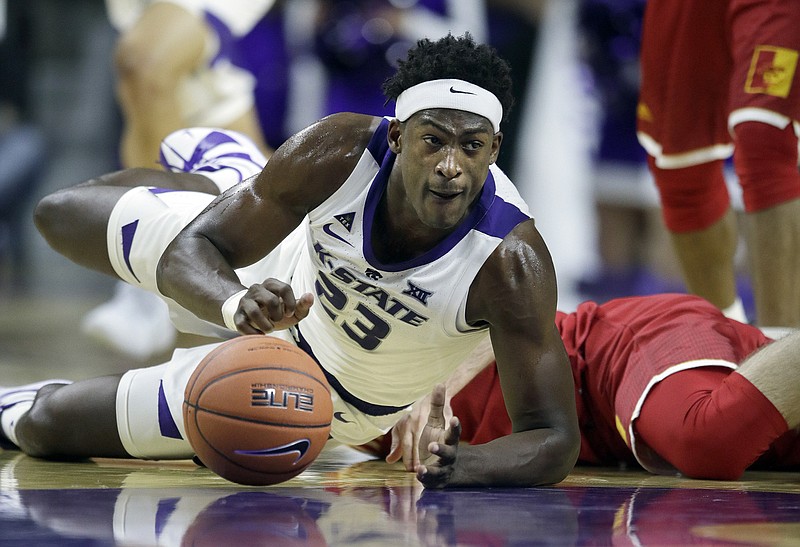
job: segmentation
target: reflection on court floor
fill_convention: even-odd
[[[248,547],[255,545],[366,545],[481,546],[526,545],[800,545],[800,473],[748,472],[742,480],[733,482],[701,481],[651,475],[643,471],[579,467],[563,483],[551,488],[426,491],[400,465],[391,466],[344,447],[326,449],[310,468],[291,481],[267,488],[239,487],[190,462],[150,462],[119,460],[94,460],[82,463],[46,462],[0,449],[0,546],[202,545]],[[0,300],[0,356],[3,384],[14,385],[52,377],[78,379],[120,372],[143,364],[126,361],[83,339],[76,320],[96,303],[85,300]]]
[[[548,488],[425,490],[399,466],[373,460],[343,447],[325,451],[310,469],[293,480],[268,488],[239,487],[189,462],[151,462],[100,460],[74,464],[43,462],[12,451],[0,452],[0,545],[373,545],[575,545],[800,544],[800,477],[796,474],[755,474],[737,482],[691,481],[674,477],[654,477],[642,472],[579,468],[563,484]]]

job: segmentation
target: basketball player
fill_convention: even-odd
[[[262,172],[212,199],[208,194],[169,192],[157,187],[193,184],[199,176],[140,169],[113,173],[45,198],[36,209],[37,225],[52,247],[76,262],[161,294],[170,303],[176,325],[188,333],[222,336],[267,333],[291,340],[317,359],[333,389],[333,438],[345,444],[362,444],[388,431],[413,403],[447,378],[481,340],[491,337],[506,390],[505,399],[515,431],[492,445],[464,449],[455,460],[424,450],[417,476],[426,487],[503,484],[547,485],[563,479],[577,460],[579,436],[569,364],[555,325],[556,282],[550,255],[515,187],[494,163],[502,143],[501,121],[511,106],[509,66],[487,45],[478,45],[468,36],[419,41],[383,88],[388,98],[396,101],[396,117],[383,118],[347,113],[329,116],[287,140],[274,154]],[[193,456],[183,428],[181,407],[186,381],[213,345],[179,350],[163,365],[68,385],[48,385],[37,392],[3,399],[2,433],[28,454],[43,457],[91,457],[185,458]],[[456,420],[439,440],[458,438]]]
[[[781,0],[648,0],[643,23],[641,60],[642,82],[637,114],[639,140],[649,155],[649,165],[659,191],[664,220],[680,262],[688,289],[714,303],[732,317],[745,321],[743,306],[736,293],[734,258],[738,242],[736,224],[723,174],[723,162],[732,155],[742,192],[745,232],[758,325],[800,328],[800,284],[796,283],[800,265],[800,173],[798,169],[798,136],[800,132],[800,31],[800,2]]]
[[[791,333],[773,342],[757,328],[725,317],[715,306],[694,295],[667,294],[613,300],[604,304],[582,303],[573,314],[557,313],[556,322],[571,361],[582,440],[579,461],[584,464],[614,465],[635,464],[660,475],[680,473],[690,478],[737,480],[749,466],[771,469],[800,469],[800,350],[800,333]],[[510,433],[511,429],[489,347],[462,366],[447,383],[453,413],[461,420],[463,441],[481,444]],[[408,469],[413,467],[416,436],[429,418],[425,400],[395,428],[390,463],[402,456]],[[438,406],[444,401],[441,389],[434,396]]]

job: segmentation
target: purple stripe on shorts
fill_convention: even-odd
[[[130,256],[133,240],[139,221],[134,221],[121,227],[123,258],[128,269],[137,281],[141,282],[133,270],[130,260]]]
[[[178,439],[183,439],[173,418],[167,403],[163,387],[163,382],[161,382],[159,386],[158,401],[158,418],[160,431],[163,437]]]

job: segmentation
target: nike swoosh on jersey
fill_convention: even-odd
[[[263,456],[265,457],[280,456],[288,454],[297,453],[297,456],[294,461],[293,464],[297,463],[307,452],[311,444],[308,439],[301,439],[290,443],[275,447],[256,450],[235,450],[234,453],[244,455]]]
[[[353,245],[349,242],[337,234],[332,231],[331,227],[334,223],[328,223],[323,226],[323,231],[327,234],[335,238],[352,247]]]
[[[338,411],[333,413],[334,418],[341,422],[346,423],[353,423],[350,421],[346,420],[343,416],[344,412]]]
[[[467,91],[459,90],[455,89],[452,85],[449,90],[451,93],[456,94],[468,94],[475,95],[475,93]]]

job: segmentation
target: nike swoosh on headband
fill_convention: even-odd
[[[475,95],[475,93],[467,91],[457,90],[452,85],[449,89],[450,93],[459,94],[464,94]]]

